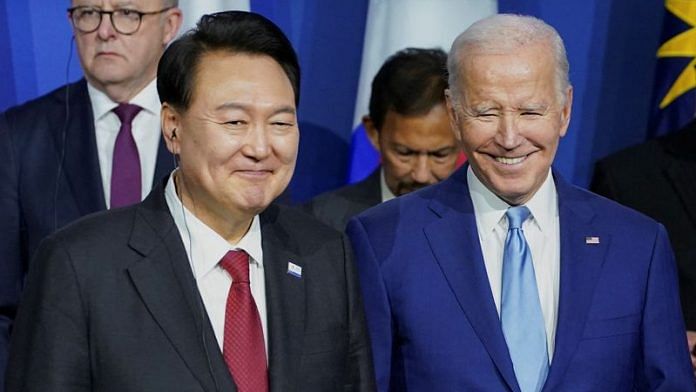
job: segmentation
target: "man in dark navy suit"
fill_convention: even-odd
[[[365,319],[351,253],[343,235],[297,209],[272,203],[286,188],[295,169],[299,139],[297,110],[300,94],[300,69],[294,49],[282,31],[265,17],[239,10],[203,16],[196,28],[169,45],[159,64],[157,87],[162,102],[161,119],[163,136],[169,150],[177,157],[178,167],[155,187],[145,200],[133,206],[90,215],[49,236],[41,245],[31,266],[13,334],[7,374],[7,391],[186,391],[293,392],[373,391],[375,387]]]
[[[160,137],[159,117],[160,107],[155,81],[157,64],[166,46],[175,36],[181,23],[182,15],[176,0],[130,1],[125,5],[120,1],[73,0],[68,13],[85,79],[64,86],[46,95],[0,114],[0,152],[6,161],[0,169],[0,314],[0,386],[2,381],[7,358],[9,336],[28,265],[41,240],[52,232],[86,214],[139,201],[148,194],[152,186],[174,167],[173,161]]]
[[[591,187],[592,190],[613,200],[642,212],[663,224],[667,229],[677,262],[682,309],[687,329],[687,337],[691,354],[692,364],[696,370],[696,121],[692,121],[677,132],[622,150],[603,159],[597,163]]]

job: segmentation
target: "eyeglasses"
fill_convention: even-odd
[[[79,31],[83,33],[90,33],[96,31],[100,25],[104,14],[109,15],[112,26],[119,33],[125,35],[131,35],[137,32],[141,25],[143,16],[159,14],[167,11],[175,7],[168,7],[157,11],[147,12],[143,12],[131,9],[118,9],[110,11],[102,10],[98,8],[86,6],[71,7],[67,10],[70,16],[73,26]]]

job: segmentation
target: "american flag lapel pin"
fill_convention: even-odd
[[[593,245],[600,244],[600,238],[596,236],[589,236],[585,237],[585,243],[589,245]]]
[[[293,276],[297,278],[301,278],[302,276],[302,267],[296,264],[291,261],[288,262],[287,272],[288,274]]]

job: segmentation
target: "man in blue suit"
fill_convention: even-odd
[[[50,93],[0,114],[0,155],[5,159],[0,168],[0,391],[6,364],[10,332],[29,262],[41,240],[54,231],[87,214],[140,201],[174,166],[173,159],[160,136],[160,106],[155,79],[158,62],[167,44],[175,37],[181,23],[182,15],[176,0],[136,1],[98,0],[73,0],[67,14],[73,29],[74,39],[85,79],[61,87]],[[125,146],[126,154],[121,154],[116,146]],[[127,120],[121,116],[130,110],[131,115]]]
[[[373,351],[379,391],[627,391],[631,390],[694,391],[694,385],[680,309],[674,259],[664,227],[647,217],[569,184],[550,168],[561,137],[566,133],[571,114],[572,94],[564,45],[556,31],[540,20],[526,16],[497,15],[475,23],[455,40],[448,61],[450,84],[447,101],[452,127],[470,162],[446,181],[373,208],[349,222],[348,231],[356,253]]]

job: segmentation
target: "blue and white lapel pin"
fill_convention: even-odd
[[[288,262],[287,272],[288,274],[293,276],[297,278],[301,278],[302,276],[302,267],[296,264],[291,261]]]
[[[597,236],[589,236],[585,237],[585,244],[592,245],[596,245],[600,244],[600,238]]]

